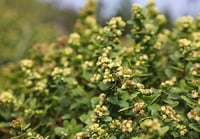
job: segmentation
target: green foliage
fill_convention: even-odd
[[[132,12],[132,17],[126,24],[120,17],[116,17],[110,20],[105,27],[98,26],[95,19],[94,0],[89,0],[87,5],[83,10],[75,26],[75,32],[68,37],[59,38],[57,42],[48,45],[42,44],[35,45],[32,49],[30,57],[21,61],[15,66],[11,66],[10,70],[15,72],[10,80],[9,85],[2,89],[0,96],[0,121],[1,119],[0,130],[1,134],[10,134],[6,130],[11,129],[14,138],[63,138],[70,139],[74,138],[79,139],[101,139],[105,138],[118,139],[165,139],[178,138],[183,139],[192,138],[197,139],[200,135],[200,58],[200,38],[199,27],[200,22],[199,17],[195,20],[190,17],[183,17],[178,20],[170,31],[165,27],[166,21],[164,16],[156,10],[153,3],[149,2],[146,8],[142,8],[138,5],[133,5]],[[123,31],[126,26],[130,26],[131,30],[127,37],[122,37]],[[14,119],[10,128],[9,124]]]

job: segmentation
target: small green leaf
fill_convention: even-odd
[[[136,92],[130,95],[130,100],[131,100],[137,97],[139,95],[137,94],[141,94],[138,92]]]
[[[55,129],[55,133],[60,136],[63,134],[64,130],[62,127],[56,127]]]
[[[160,99],[158,98],[162,95],[161,94],[157,94],[149,104],[150,105],[154,103],[156,101],[158,100],[156,99]]]
[[[193,100],[191,100],[185,96],[182,95],[181,97],[186,103],[186,104],[192,108],[194,108],[196,105],[197,104],[191,101]]]
[[[151,115],[151,116],[156,117],[159,115],[158,112],[160,109],[160,105],[159,105],[155,103],[149,106],[148,107],[149,111],[150,109]]]
[[[123,90],[121,97],[122,99],[126,101],[126,100],[130,99],[130,96],[128,92],[124,91]]]
[[[24,127],[23,128],[22,130],[24,131],[28,129],[29,128],[31,124],[30,123],[28,124]]]
[[[168,104],[173,107],[177,106],[179,103],[178,101],[175,101],[168,98],[164,99],[163,98],[163,102],[164,102]]]
[[[129,107],[129,103],[123,100],[119,101],[119,106],[123,108],[125,108]]]
[[[176,54],[177,55],[174,54],[172,55],[169,56],[169,57],[172,61],[177,62],[179,61],[180,56]]]
[[[23,135],[18,135],[20,136],[11,137],[11,139],[19,139],[23,138]]]
[[[106,116],[103,120],[106,122],[108,122],[112,121],[112,117],[108,116]]]
[[[172,71],[170,71],[172,70],[168,68],[165,70],[165,75],[166,73],[167,77],[173,77],[174,75]]]
[[[98,85],[101,90],[104,91],[108,90],[111,86],[110,84],[106,84],[102,82],[100,82],[99,85]]]
[[[173,87],[169,90],[170,94],[168,94],[174,96],[175,93],[175,95],[181,93],[182,91],[183,90],[177,87]],[[172,96],[172,98],[173,98],[173,97]]]
[[[99,102],[99,98],[97,97],[95,97],[91,99],[91,103],[93,108],[97,107],[96,106]]]
[[[125,111],[130,109],[134,107],[135,106],[128,106],[130,107],[126,107],[119,110],[117,111],[120,112]]]
[[[174,66],[170,66],[171,68],[177,71],[183,72],[185,70],[182,68]]]
[[[110,138],[109,136],[109,139],[117,139],[113,134]]]
[[[69,109],[72,110],[76,108],[77,107],[77,103],[73,103],[71,104]]]
[[[87,71],[83,71],[83,75],[82,73],[83,78],[89,81],[91,77],[91,74],[88,72]]]
[[[164,128],[163,126],[159,132],[160,136],[164,136],[169,130],[169,126],[164,126]]]
[[[197,132],[199,132],[200,134],[200,126],[198,124],[192,123],[190,125],[189,123],[189,127]]]
[[[91,123],[91,119],[89,115],[88,114],[85,114],[81,115],[79,119],[84,123],[86,124],[90,124]]]
[[[111,103],[117,105],[119,102],[118,97],[114,96],[110,97],[109,96],[108,101]]]

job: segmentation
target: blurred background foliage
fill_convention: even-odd
[[[1,16],[0,23],[0,65],[10,62],[13,62],[19,59],[24,57],[27,53],[31,46],[37,42],[49,42],[54,41],[57,37],[67,33],[67,29],[69,32],[72,26],[76,16],[77,15],[69,10],[59,10],[55,8],[52,4],[40,2],[35,0],[0,0],[0,18]],[[67,18],[64,17],[69,17],[72,19]]]

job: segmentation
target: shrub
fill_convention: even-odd
[[[74,138],[79,139],[87,138],[94,139],[101,139],[105,138],[114,139],[149,139],[162,138],[166,139],[177,138],[199,138],[200,132],[200,111],[199,107],[200,103],[200,40],[200,22],[199,17],[195,20],[191,17],[183,17],[177,20],[177,21],[171,30],[166,28],[166,18],[156,10],[154,3],[149,2],[145,9],[136,4],[132,8],[132,16],[130,20],[125,22],[119,17],[112,18],[104,28],[97,25],[95,18],[95,4],[93,0],[89,0],[87,5],[83,10],[75,26],[75,32],[68,37],[63,37],[51,44],[38,44],[34,46],[30,57],[21,61],[16,67],[11,69],[15,74],[14,78],[9,79],[12,85],[0,93],[0,119],[3,121],[0,130],[4,135],[10,127],[11,133],[17,138],[66,138],[70,139]],[[127,37],[123,37],[123,30],[127,25],[131,30]],[[11,121],[11,127],[7,124]]]

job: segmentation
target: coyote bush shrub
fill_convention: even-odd
[[[87,5],[83,10],[75,26],[74,33],[67,37],[61,37],[55,43],[49,44],[38,44],[33,47],[30,57],[21,61],[15,66],[11,68],[9,74],[13,73],[9,82],[10,86],[1,90],[0,97],[0,129],[1,135],[11,134],[15,139],[32,138],[41,139],[45,138],[88,139],[168,139],[176,138],[187,139],[191,138],[198,139],[200,135],[200,43],[200,16],[195,20],[190,16],[179,18],[170,31],[166,26],[166,20],[165,16],[156,10],[153,2],[149,2],[147,6],[143,8],[136,4],[132,6],[132,16],[129,21],[124,22],[121,17],[115,17],[110,20],[105,27],[101,27],[96,23],[95,16],[95,5],[94,0],[89,0]],[[123,30],[127,26],[131,29],[127,37],[123,37]]]

